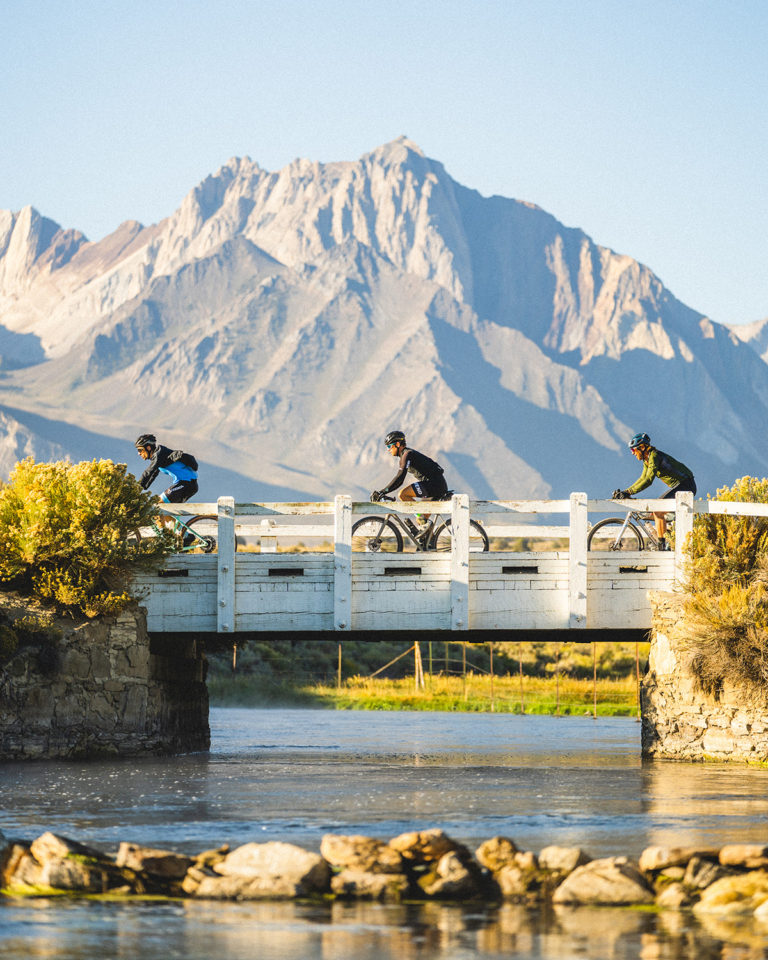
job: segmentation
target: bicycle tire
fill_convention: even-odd
[[[429,549],[441,552],[449,552],[452,548],[451,520],[447,519],[437,527],[430,541]],[[489,552],[489,541],[486,531],[477,521],[470,519],[469,553]]]
[[[636,526],[630,521],[627,526],[619,541],[618,536],[626,521],[625,518],[607,518],[597,522],[589,531],[587,539],[587,550],[595,552],[606,552],[613,551],[618,552],[643,550],[645,545],[643,536]],[[601,530],[605,531],[608,527],[616,527],[616,535],[612,544],[610,535],[606,537],[600,536],[595,539],[596,535]]]
[[[385,517],[371,516],[362,518],[352,525],[352,552],[399,553],[403,551],[403,539],[400,531],[394,522]]]
[[[214,515],[196,515],[188,520],[179,518],[184,527],[192,531],[194,537],[199,539],[199,543],[195,542],[189,534],[182,530],[181,535],[183,552],[195,552],[199,549],[203,553],[209,554],[217,551],[217,544],[218,518]]]

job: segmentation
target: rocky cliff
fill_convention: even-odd
[[[415,444],[444,463],[451,486],[481,497],[561,496],[577,488],[599,495],[635,479],[636,470],[623,445],[640,428],[693,468],[706,491],[745,473],[768,472],[768,442],[751,428],[756,418],[768,416],[768,367],[752,344],[679,302],[648,267],[602,246],[528,202],[482,195],[461,185],[410,141],[402,137],[354,161],[322,164],[299,159],[279,172],[265,171],[249,159],[233,159],[191,191],[171,217],[149,228],[130,221],[96,244],[28,209],[0,213],[0,464],[4,471],[19,454],[132,457],[129,440],[148,427],[203,461],[201,500],[230,492],[241,498],[325,498],[342,491],[361,496],[389,475],[380,437],[392,426],[407,429]]]

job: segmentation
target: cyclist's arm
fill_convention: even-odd
[[[159,474],[159,468],[157,465],[156,458],[153,458],[146,470],[142,474],[139,480],[140,486],[145,490],[149,488]]]
[[[399,463],[400,467],[399,471],[393,479],[380,492],[383,496],[399,488],[403,483],[406,477],[408,469],[408,455],[409,451],[406,449],[400,458]]]
[[[404,467],[380,492],[382,495],[386,495],[400,487],[404,481],[408,470]]]
[[[656,451],[653,450],[644,465],[643,472],[636,482],[627,488],[626,492],[631,496],[650,486],[654,479],[657,473],[657,458]]]

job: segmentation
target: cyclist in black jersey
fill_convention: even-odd
[[[374,502],[402,486],[409,472],[414,476],[415,482],[403,488],[399,494],[399,500],[409,502],[422,499],[433,500],[443,499],[448,491],[442,467],[429,457],[407,446],[405,435],[402,431],[394,430],[387,434],[384,441],[392,457],[398,458],[399,466],[398,474],[382,489],[373,491],[370,498]],[[430,533],[431,523],[430,514],[416,514],[422,525],[420,536],[426,536]]]
[[[138,453],[143,460],[150,460],[149,465],[140,478],[139,483],[143,489],[148,489],[161,471],[170,476],[172,483],[161,495],[161,501],[168,503],[178,503],[187,501],[198,492],[197,470],[198,466],[196,459],[191,455],[179,450],[174,451],[162,444],[158,444],[155,435],[143,434],[134,442]]]

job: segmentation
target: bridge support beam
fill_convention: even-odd
[[[352,615],[352,551],[351,547],[352,525],[352,501],[349,495],[337,495],[335,499],[334,528],[334,596],[333,600],[334,620],[334,631],[350,631]]]
[[[570,495],[569,584],[569,628],[585,629],[587,624],[587,543],[588,521],[588,502],[586,493],[577,492]]]
[[[452,546],[451,561],[451,630],[469,630],[469,547],[470,515],[468,495],[453,495],[452,500],[451,515],[451,542]]]
[[[233,497],[220,497],[217,502],[218,512],[217,601],[217,629],[219,633],[232,633],[236,631],[235,586],[235,566],[236,548],[235,525],[235,502]]]

